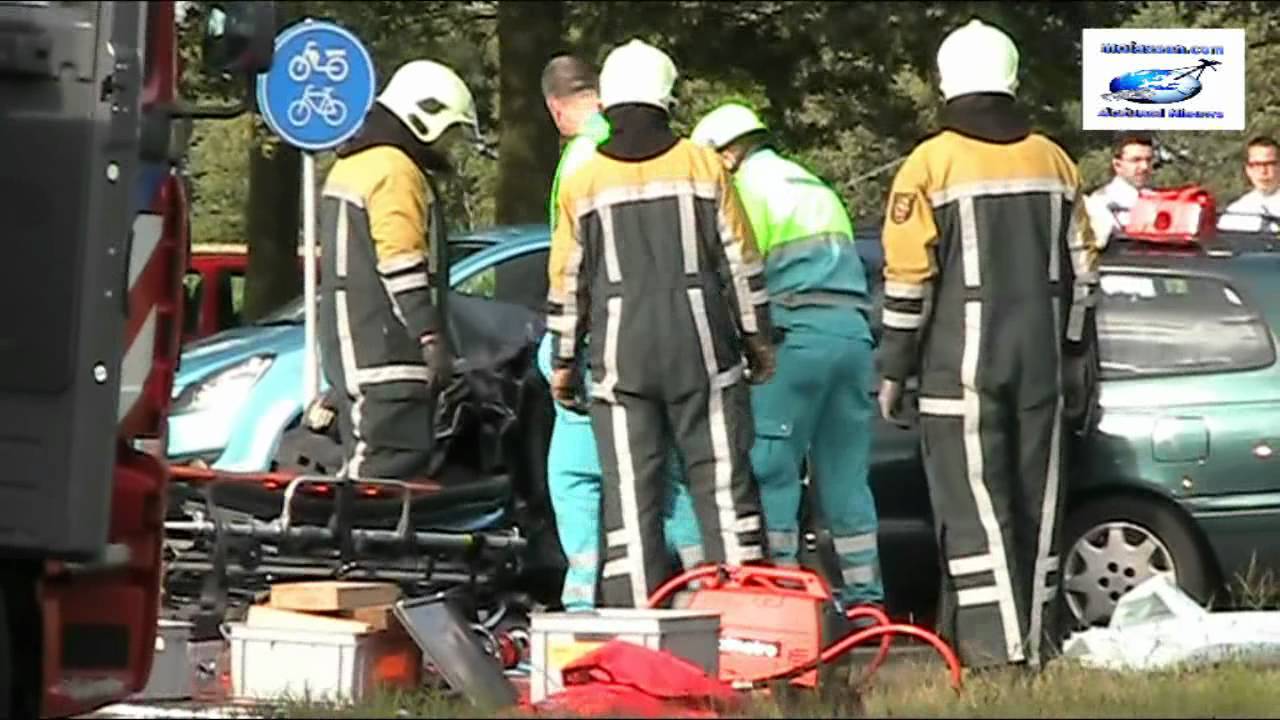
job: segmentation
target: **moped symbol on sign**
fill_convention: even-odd
[[[323,151],[337,146],[357,132],[374,99],[375,77],[371,57],[358,38],[343,28],[332,23],[307,20],[289,28],[278,36],[275,43],[275,55],[278,59],[269,72],[258,76],[257,91],[259,108],[269,128],[288,143],[306,151]]]

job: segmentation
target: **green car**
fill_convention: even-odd
[[[1106,623],[1121,595],[1148,578],[1164,572],[1195,598],[1220,606],[1254,606],[1280,566],[1280,368],[1277,364],[1276,329],[1280,327],[1280,253],[1270,252],[1271,239],[1220,236],[1212,246],[1173,247],[1114,240],[1103,257],[1098,325],[1103,374],[1100,422],[1095,436],[1073,449],[1061,568],[1065,605],[1076,628]],[[940,574],[916,432],[880,422],[873,452],[872,482],[881,516],[881,559],[891,613],[920,621],[932,620]]]

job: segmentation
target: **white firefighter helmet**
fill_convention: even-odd
[[[415,60],[407,63],[398,68],[376,101],[401,120],[422,143],[434,143],[451,125],[460,124],[469,129],[475,140],[480,138],[475,102],[472,93],[454,70],[440,63],[428,60]]]
[[[706,115],[697,125],[691,134],[691,139],[694,143],[719,150],[746,134],[768,129],[755,112],[746,106],[738,103],[727,103],[718,107]]]
[[[1009,36],[999,29],[974,18],[967,24],[951,32],[942,42],[937,53],[937,61],[940,77],[940,88],[946,100],[962,95],[976,93],[999,93],[1014,95],[1018,84],[1019,51]]]
[[[657,106],[665,110],[670,110],[674,85],[678,74],[674,63],[666,53],[638,39],[633,40],[612,50],[603,63],[599,77],[601,105],[605,108],[626,103],[639,103]]]

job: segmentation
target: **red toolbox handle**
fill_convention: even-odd
[[[832,596],[827,584],[820,576],[809,570],[785,567],[748,565],[735,568],[730,575],[731,581],[736,582],[741,586],[760,585],[776,590],[795,592],[800,592],[809,597],[820,600],[829,600]]]

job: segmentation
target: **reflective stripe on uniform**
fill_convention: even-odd
[[[638,185],[620,186],[601,191],[574,204],[574,215],[580,218],[604,207],[669,198],[679,198],[684,196],[713,200],[717,198],[717,189],[715,183],[691,181],[659,181]]]
[[[679,218],[684,274],[693,275],[698,272],[700,265],[699,261],[696,216],[693,195],[687,193],[679,195]]]
[[[705,555],[700,545],[694,545],[677,548],[677,553],[681,561],[682,565],[686,570],[694,568],[703,563],[705,559]]]
[[[731,564],[738,564],[743,561],[735,525],[737,521],[731,491],[732,471],[724,413],[722,391],[714,390],[710,393],[710,425],[715,463],[715,498],[719,515],[719,521],[726,557]],[[704,361],[710,377],[717,374],[717,366],[705,304],[701,288],[687,290]]]
[[[407,291],[429,287],[429,281],[426,275],[422,274],[384,280],[385,287],[390,294],[394,294]]]
[[[357,383],[362,386],[395,382],[419,382],[426,383],[430,381],[429,371],[425,365],[389,365],[384,366],[360,368],[356,372]]]
[[[1003,593],[996,585],[989,585],[979,587],[962,589],[957,592],[957,603],[960,608],[996,603],[1002,604]]]
[[[586,552],[576,553],[568,556],[567,561],[570,568],[579,571],[588,571],[594,574],[599,563],[599,556],[597,552],[588,551]]]
[[[918,410],[920,414],[925,415],[963,417],[966,409],[965,401],[961,399],[928,397],[919,397],[918,402]]]
[[[595,588],[594,584],[570,582],[567,578],[561,591],[561,601],[567,611],[584,610],[590,609],[594,606],[595,596]]]
[[[884,293],[886,298],[904,299],[908,300],[923,299],[924,295],[924,286],[912,284],[902,282],[886,281],[883,285]]]
[[[771,530],[767,532],[767,537],[771,553],[782,555],[792,555],[798,552],[799,543],[798,536],[798,531]]]
[[[789,239],[776,240],[769,248],[765,261],[766,267],[783,262],[790,259],[803,256],[817,251],[832,252],[831,246],[835,244],[848,244],[850,250],[854,250],[853,245],[853,238],[847,234],[834,232],[822,232],[817,234],[801,236]]]
[[[891,310],[886,308],[882,312],[882,322],[885,327],[904,330],[915,330],[920,328],[923,324],[923,316],[919,314],[907,313]]]
[[[841,555],[870,552],[877,550],[877,537],[876,533],[867,533],[863,534],[845,537],[834,537],[833,542],[835,551]]]
[[[642,525],[637,502],[636,480],[629,436],[627,412],[623,405],[614,403],[611,407],[615,450],[617,457],[617,470],[620,482],[619,489],[622,519],[627,537],[627,557],[630,561],[627,566],[630,576],[634,607],[645,607],[647,600],[648,578],[640,536]],[[621,305],[621,298],[611,298],[609,302]],[[610,328],[616,327],[616,323],[611,323]]]
[[[845,583],[852,584],[869,584],[875,582],[875,570],[871,565],[860,565],[845,567],[842,571],[842,579]]]
[[[994,569],[994,562],[990,553],[948,559],[948,570],[951,575],[957,577],[991,571]]]
[[[606,537],[606,546],[610,548],[617,547],[627,547],[631,542],[631,534],[628,529],[623,528],[607,532]]]
[[[632,565],[638,563],[638,560],[633,562],[630,558],[624,555],[624,556],[608,561],[602,566],[601,575],[604,578],[611,578],[621,576],[632,576],[632,583],[635,583],[632,570]],[[640,594],[644,592],[644,586],[641,586]]]
[[[1033,581],[1029,628],[1029,657],[1033,666],[1040,663],[1040,649],[1046,590],[1047,575],[1057,569],[1056,557],[1052,557],[1060,478],[1060,465],[1059,458],[1062,426],[1063,398],[1061,387],[1059,388],[1052,428],[1049,453],[1035,560],[1033,568]],[[1056,296],[1053,301],[1055,327],[1061,327],[1061,302]],[[1054,351],[1061,364],[1060,349],[1055,346]]]
[[[364,438],[362,430],[364,414],[363,407],[365,401],[363,395],[357,395],[351,407],[351,413],[352,431],[354,439],[354,448],[346,466],[347,474],[343,477],[359,478],[368,452],[368,446]]]
[[[616,400],[614,389],[619,379],[618,370],[619,335],[623,305],[623,301],[619,296],[606,300],[607,317],[603,358],[604,370],[603,376],[598,383],[593,383],[591,392],[594,397],[598,397],[612,403]]]
[[[977,301],[968,301],[964,307],[964,342],[962,360],[962,382],[965,411],[963,417],[965,454],[968,479],[994,566],[996,595],[1008,656],[1012,660],[1017,661],[1023,658],[1017,613],[1002,532],[996,517],[983,472],[984,463],[981,433],[981,403],[976,389],[976,378],[981,344],[982,304]]]
[[[999,195],[1010,195],[1040,193],[1059,193],[1071,195],[1074,190],[1059,178],[1051,177],[1005,179],[987,180],[955,185],[929,193],[931,205],[936,208],[957,200]]]

